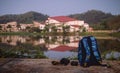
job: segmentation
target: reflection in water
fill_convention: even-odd
[[[0,42],[3,43],[9,44],[12,45],[17,45],[17,42],[26,43],[32,43],[33,45],[37,45],[45,43],[45,44],[49,44],[48,45],[48,47],[51,48],[53,47],[49,47],[50,46],[53,44],[53,45],[56,44],[54,45],[58,44],[56,45],[64,44],[68,44],[68,45],[73,42],[74,44],[74,42],[79,40],[80,38],[81,40],[81,36],[49,36],[39,37],[35,36],[37,37],[31,36],[33,37],[25,36],[0,36]],[[75,47],[79,46],[77,44],[76,43]]]
[[[120,46],[120,41],[119,41],[116,39],[103,39],[105,40],[101,39],[96,40],[98,41],[98,46],[99,48],[102,53],[109,51],[119,51],[120,53],[120,47],[119,44]]]
[[[64,57],[73,56],[73,52],[74,50],[74,53],[77,53],[77,49],[79,40],[83,37],[79,36],[0,36],[0,49],[4,49],[4,51],[7,50],[8,52],[8,50],[11,46],[15,49],[13,50],[12,51],[18,50],[16,49],[20,48],[24,48],[22,50],[28,51],[27,53],[30,55],[31,54],[30,51],[32,52],[33,50],[35,51],[36,49],[34,48],[39,48],[43,50],[41,51],[45,51],[44,53],[47,57],[51,58],[55,58],[54,57],[58,59],[61,59],[59,58]],[[104,53],[108,51],[116,51],[120,52],[120,41],[115,38],[111,38],[111,37],[109,38],[99,37],[97,39],[98,41],[98,45],[101,52],[102,53]],[[8,47],[7,46],[5,50],[5,43],[6,45],[7,43]],[[62,52],[59,51],[63,50],[62,51]],[[32,46],[30,47],[27,46]],[[27,55],[26,53],[25,56]],[[75,56],[76,56],[78,55],[74,55]]]
[[[62,58],[69,58],[67,57],[73,58],[77,56],[77,52],[63,51],[65,52],[55,51],[46,51],[48,52],[44,52],[45,56],[47,56],[47,57],[52,59],[56,59],[60,60]]]
[[[105,55],[105,59],[110,59],[119,60],[120,58],[120,52],[113,51],[109,53],[108,53]]]

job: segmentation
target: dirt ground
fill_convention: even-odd
[[[80,66],[71,66],[70,64],[66,66],[62,65],[53,65],[52,66],[51,61],[54,61],[50,59],[0,59],[0,73],[120,73],[120,61],[103,61],[103,63],[109,63],[111,66],[111,68],[104,67],[100,66],[92,66],[85,68],[84,68]]]

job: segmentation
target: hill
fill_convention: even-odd
[[[113,15],[109,13],[105,13],[101,11],[97,10],[89,10],[89,11],[79,14],[73,14],[68,16],[79,20],[83,20],[87,23],[92,24],[96,24],[106,20],[110,18],[115,17]]]
[[[118,15],[106,21],[104,24],[108,29],[119,30],[120,32],[120,15]]]
[[[120,15],[115,15],[115,16],[106,20],[102,21],[97,24],[93,24],[89,26],[93,27],[95,30],[115,30],[120,31]]]
[[[12,14],[0,16],[0,22],[1,24],[13,21],[17,21],[19,23],[32,23],[32,21],[37,21],[41,22],[45,21],[48,17],[48,15],[44,15],[44,14],[32,11],[22,14],[16,15],[12,15]]]
[[[120,15],[113,15],[109,13],[107,13],[97,10],[90,10],[88,11],[83,13],[77,14],[72,14],[67,16],[80,20],[84,20],[86,24],[87,23],[91,25],[90,26],[97,30],[104,30],[108,29],[115,30],[120,30]],[[0,16],[0,24],[2,24],[13,21],[17,21],[19,23],[32,23],[32,21],[44,22],[49,16],[44,14],[32,11],[28,12],[23,14],[15,15],[12,14]]]

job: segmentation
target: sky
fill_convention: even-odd
[[[90,10],[98,10],[108,13],[112,13],[110,14],[116,15],[120,14],[120,0],[0,0],[0,17],[1,15],[10,14],[22,14],[29,11],[35,11],[41,13],[46,14],[50,16],[54,16],[67,15],[78,13],[82,13],[87,11]]]

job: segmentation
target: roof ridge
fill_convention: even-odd
[[[52,17],[48,17],[55,20],[56,20],[60,22],[66,22],[71,21],[75,21],[76,19],[66,16],[56,16]]]

